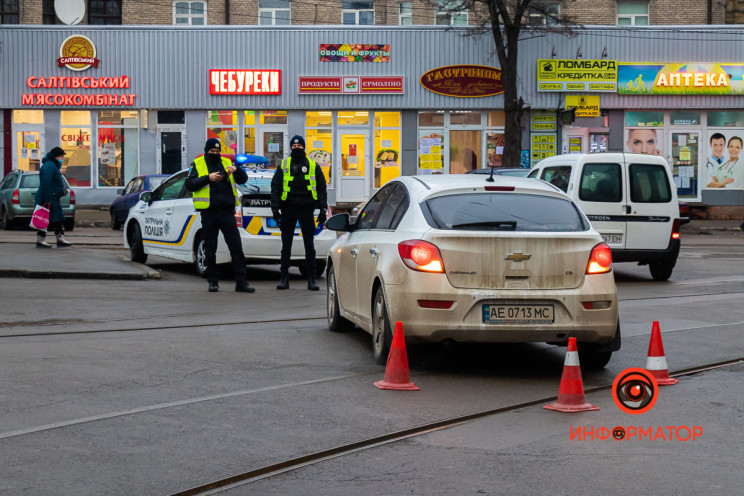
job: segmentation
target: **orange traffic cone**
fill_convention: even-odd
[[[579,360],[576,342],[576,338],[570,337],[569,339],[562,377],[559,389],[558,399],[556,403],[544,406],[545,409],[563,412],[575,412],[599,410],[599,407],[586,403],[584,393]]]
[[[390,351],[388,357],[384,380],[376,382],[373,384],[381,389],[394,390],[419,390],[420,388],[410,381],[409,371],[402,322],[398,321],[396,324]]]
[[[653,323],[646,366],[645,368],[653,375],[659,385],[672,385],[678,383],[679,381],[670,377],[664,351],[660,328],[658,320]]]

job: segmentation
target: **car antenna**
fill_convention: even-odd
[[[492,162],[490,175],[487,179],[486,177],[486,182],[494,182],[493,176],[494,172],[494,168],[495,164],[493,164]]]

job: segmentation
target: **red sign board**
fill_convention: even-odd
[[[269,70],[251,69],[212,69],[209,71],[210,79],[210,94],[215,95],[281,95],[281,70],[273,69]]]
[[[404,76],[342,76],[299,76],[298,81],[299,94],[404,94]]]
[[[493,67],[474,65],[456,65],[437,68],[429,71],[422,75],[420,81],[421,85],[428,90],[443,95],[457,97],[479,97],[490,96],[503,93],[502,70]]]

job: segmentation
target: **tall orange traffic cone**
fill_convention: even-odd
[[[384,380],[373,383],[380,389],[395,390],[421,390],[414,383],[410,382],[408,363],[403,330],[402,322],[397,321],[387,362]]]
[[[646,366],[645,368],[653,375],[659,385],[672,385],[678,383],[679,381],[670,377],[664,351],[660,328],[658,320],[653,323]]]
[[[569,339],[562,377],[559,389],[558,399],[556,403],[544,406],[545,409],[563,412],[578,412],[599,410],[599,407],[588,404],[585,400],[579,360],[576,342],[576,338],[570,337]]]

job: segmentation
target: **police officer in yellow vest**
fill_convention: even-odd
[[[234,166],[230,159],[220,157],[221,145],[219,139],[211,138],[207,140],[204,150],[205,155],[194,160],[190,166],[190,171],[186,181],[186,188],[192,192],[194,207],[200,213],[207,268],[206,275],[209,285],[209,292],[219,292],[219,273],[216,267],[216,253],[219,231],[222,232],[230,252],[236,285],[234,291],[250,293],[255,291],[247,282],[246,264],[239,233],[235,218],[235,208],[238,204],[238,194],[236,184],[244,184],[247,180],[247,174],[243,169]]]
[[[314,211],[319,208],[318,224],[322,225],[326,221],[327,198],[325,177],[321,168],[313,160],[306,157],[304,137],[296,135],[290,141],[291,150],[290,157],[284,159],[272,178],[271,189],[271,206],[274,217],[281,230],[282,241],[280,279],[277,289],[282,290],[289,288],[289,278],[288,273],[295,228],[298,221],[301,229],[307,267],[308,289],[314,291],[320,290],[316,280],[316,255],[313,238],[315,233]]]

